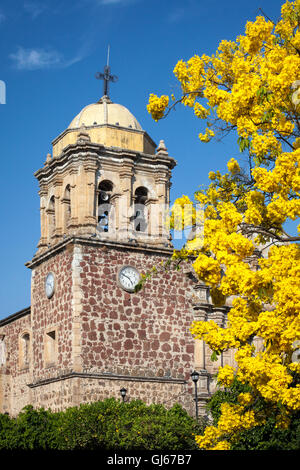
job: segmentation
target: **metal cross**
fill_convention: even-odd
[[[104,73],[101,73],[97,72],[95,76],[97,79],[101,79],[104,81],[103,86],[103,94],[104,96],[108,96],[109,82],[115,82],[119,79],[118,78],[116,75],[112,75],[110,74],[109,57],[109,45],[108,47],[107,64],[104,68]]]

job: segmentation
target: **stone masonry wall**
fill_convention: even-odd
[[[29,349],[29,362],[28,367],[21,367],[20,360],[20,351],[19,346],[21,337],[24,332],[31,334],[31,318],[29,309],[29,313],[5,324],[0,327],[0,334],[4,335],[5,353],[5,358],[3,363],[0,367],[0,413],[6,413],[15,414],[27,404],[31,402],[31,392],[27,385],[32,379],[32,351]]]
[[[170,381],[158,381],[150,382],[146,380],[137,379],[135,380],[117,377],[113,378],[103,376],[102,378],[91,377],[87,376],[65,378],[42,385],[34,386],[31,390],[32,401],[36,407],[42,406],[53,411],[59,411],[66,408],[79,405],[81,403],[88,403],[109,398],[121,399],[120,388],[125,387],[127,390],[126,401],[139,399],[149,405],[152,403],[160,403],[170,408],[176,401],[193,413],[194,410],[191,401],[191,392],[187,384],[179,383],[173,383]]]
[[[131,377],[165,378],[186,380],[191,383],[190,374],[194,365],[194,341],[189,331],[190,325],[193,320],[193,312],[191,304],[191,298],[193,294],[193,284],[184,270],[163,272],[159,268],[161,262],[167,260],[167,256],[127,249],[115,249],[102,247],[84,246],[82,250],[82,259],[80,263],[80,272],[82,296],[82,348],[83,370],[90,373],[105,373]],[[125,265],[133,266],[145,275],[156,264],[158,270],[138,293],[128,293],[118,285],[118,272]],[[157,400],[157,386],[151,381],[147,387],[147,394],[140,397],[142,400],[147,395],[151,401]],[[169,383],[167,387],[160,385],[163,396],[162,400],[167,400],[166,389],[171,397],[179,384]],[[141,389],[141,385],[132,382],[128,385],[131,396],[136,396],[135,388]]]
[[[73,252],[65,248],[63,251],[57,253],[34,268],[32,278],[32,295],[31,318],[33,337],[33,358],[34,362],[33,383],[50,378],[72,370],[72,264]],[[46,334],[51,331],[55,331],[56,335],[55,339],[57,346],[54,362],[47,364],[45,362],[45,342]],[[55,293],[49,300],[45,293],[45,281],[46,277],[49,272],[53,272],[55,279]]]
[[[155,265],[159,268],[161,262],[168,260],[168,255],[126,247],[107,247],[101,244],[75,242],[69,244],[33,267],[32,282],[32,299],[31,314],[10,323],[1,329],[7,337],[7,360],[5,372],[3,366],[0,381],[2,388],[2,408],[15,415],[27,404],[57,411],[72,406],[103,399],[112,396],[120,399],[120,387],[127,388],[127,399],[140,399],[148,403],[163,403],[170,406],[177,401],[191,412],[194,408],[193,389],[190,374],[194,367],[194,341],[189,331],[190,325],[194,317],[191,300],[194,294],[194,284],[184,269],[178,271],[158,269],[139,293],[128,293],[118,285],[118,272],[125,265],[133,266],[145,274]],[[20,348],[18,342],[21,334],[25,330],[30,332],[30,363],[27,369],[21,370],[19,363]],[[46,364],[45,359],[45,340],[47,332],[55,331],[56,352],[54,363]],[[49,300],[45,293],[45,279],[50,270],[55,276],[55,294]]]

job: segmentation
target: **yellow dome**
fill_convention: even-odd
[[[98,103],[94,103],[86,106],[80,112],[72,121],[68,127],[68,129],[75,129],[84,126],[86,127],[106,124],[139,130],[142,130],[141,125],[127,108],[119,104],[111,102],[109,98],[103,97]]]

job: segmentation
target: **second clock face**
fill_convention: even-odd
[[[140,275],[137,269],[133,267],[129,266],[125,266],[120,270],[119,275],[119,282],[122,288],[130,292],[133,292],[136,286],[140,280]]]
[[[52,272],[51,272],[47,275],[45,283],[45,291],[48,298],[49,298],[53,295],[54,291],[54,276]]]

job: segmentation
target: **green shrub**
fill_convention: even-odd
[[[237,399],[240,393],[250,392],[251,388],[247,384],[243,384],[235,378],[232,384],[229,388],[221,389],[217,390],[212,396],[208,402],[206,406],[207,410],[211,415],[213,419],[213,424],[216,425],[218,421],[221,414],[221,403],[228,403],[237,404],[238,400]]]
[[[9,450],[16,448],[16,435],[15,431],[14,420],[9,417],[8,415],[4,414],[0,414],[0,450],[5,449],[11,449]]]
[[[62,424],[61,434],[63,441],[60,448],[69,449],[77,449],[81,448],[94,449],[100,448],[105,449],[121,449],[126,450],[143,449],[147,450],[156,449],[170,449],[175,450],[196,448],[193,434],[200,432],[200,426],[177,404],[168,410],[161,405],[152,405],[148,406],[138,400],[127,403],[122,403],[112,398],[104,401],[72,408],[66,410]]]
[[[16,419],[11,419],[6,415],[0,415],[0,449],[20,449],[24,450],[43,449],[53,449],[57,448],[57,414],[44,410],[43,408],[36,410],[30,405],[25,407]]]
[[[231,449],[234,450],[300,450],[300,412],[296,412],[291,415],[291,421],[288,429],[281,429],[276,426],[276,415],[278,409],[273,409],[261,398],[257,397],[255,404],[256,411],[263,410],[268,416],[266,422],[249,430],[241,432],[237,437],[236,442],[233,443]],[[207,410],[211,413],[213,420],[213,424],[217,425],[220,415],[220,408],[222,403],[229,403],[238,404],[237,398],[240,393],[245,392],[250,392],[251,388],[246,384],[240,383],[236,378],[231,387],[221,390],[217,390],[207,404]]]
[[[241,433],[237,442],[232,446],[232,450],[300,450],[300,413],[298,412],[291,417],[291,422],[289,428],[285,430],[276,427],[276,419],[273,417],[268,418],[265,424]]]
[[[62,412],[56,413],[42,409],[35,410],[32,406],[25,407],[15,420],[5,415],[0,415],[0,449],[30,449],[75,450],[80,449],[93,450],[98,449],[111,450],[188,450],[197,449],[195,442],[194,435],[202,432],[204,424],[197,424],[179,404],[174,405],[171,409],[167,409],[162,405],[153,404],[149,406],[139,400],[124,403],[112,398],[101,401],[70,408]]]

